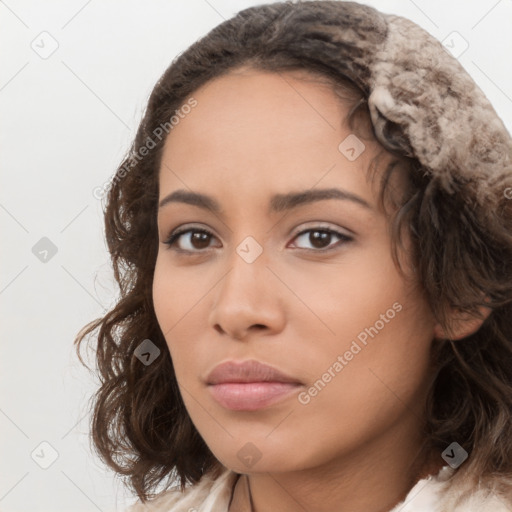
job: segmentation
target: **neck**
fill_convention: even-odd
[[[264,512],[270,510],[278,510],[282,512],[291,512],[315,510],[317,512],[345,511],[356,512],[388,512],[406,497],[409,491],[419,479],[438,472],[442,465],[440,456],[427,460],[421,449],[421,439],[409,439],[392,428],[382,438],[360,447],[352,453],[336,458],[321,466],[294,471],[253,474],[247,477],[254,508],[253,512]]]

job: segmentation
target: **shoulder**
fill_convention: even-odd
[[[500,493],[492,480],[477,487],[466,485],[462,482],[456,482],[450,478],[454,475],[454,470],[446,466],[436,475],[418,481],[408,494],[405,500],[397,505],[391,512],[442,512],[446,511],[455,512],[510,512],[512,508],[512,498]]]
[[[194,485],[190,486],[183,491],[176,489],[171,489],[164,492],[154,499],[145,503],[143,503],[139,500],[125,511],[128,512],[227,512],[234,484],[239,476],[239,474],[227,469],[226,469],[215,479],[208,475],[204,475],[199,482]]]

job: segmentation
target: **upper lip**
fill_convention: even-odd
[[[242,361],[244,362],[227,361],[216,366],[209,374],[206,380],[207,384],[212,385],[224,383],[270,382],[279,382],[300,384],[300,381],[289,376],[273,367],[255,360]]]

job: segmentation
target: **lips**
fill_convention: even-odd
[[[239,362],[229,361],[216,366],[206,379],[206,383],[213,398],[222,406],[228,409],[242,411],[254,411],[274,404],[281,401],[296,391],[302,385],[300,381],[280,371],[273,367],[254,360]]]
[[[238,363],[233,361],[229,361],[216,366],[208,376],[206,380],[208,384],[212,385],[224,383],[270,382],[292,383],[301,384],[299,381],[268,365],[259,362],[255,360],[251,360]]]

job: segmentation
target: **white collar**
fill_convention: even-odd
[[[481,488],[468,490],[453,486],[449,479],[454,471],[447,465],[436,475],[419,480],[409,492],[406,498],[389,512],[512,512],[512,502],[506,503],[505,498],[500,496],[495,492]],[[126,512],[191,512],[227,512],[232,493],[233,487],[239,475],[226,468],[217,479],[213,480],[210,476],[206,475],[196,484],[187,488],[183,493],[178,490],[169,490],[164,492],[157,498],[144,505],[139,501],[130,507]]]

